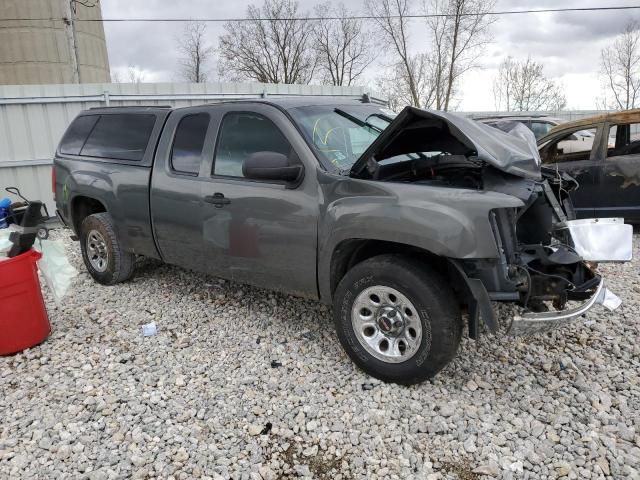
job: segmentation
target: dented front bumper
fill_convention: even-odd
[[[583,261],[592,262],[625,262],[631,260],[633,248],[633,235],[632,226],[625,224],[623,219],[614,218],[596,219],[572,220],[563,222],[556,227],[556,233],[558,237],[564,240]],[[566,308],[554,311],[538,312],[527,312],[514,316],[508,334],[518,336],[545,332],[556,328],[568,323],[577,318],[582,316],[594,306],[599,304],[612,311],[620,306],[621,300],[606,287],[604,279],[600,278],[597,286],[588,289],[594,288],[592,295],[581,304],[572,308]],[[568,298],[571,299],[571,291]]]
[[[590,309],[597,304],[602,305],[612,311],[620,306],[621,300],[607,288],[603,279],[601,279],[594,293],[589,299],[579,306],[560,311],[538,312],[528,312],[514,316],[510,327],[507,333],[514,336],[520,336],[533,334],[550,331],[566,324],[585,314]]]

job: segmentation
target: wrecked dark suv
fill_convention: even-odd
[[[574,220],[568,193],[579,185],[568,175],[541,169],[535,141],[521,132],[506,133],[451,114],[407,108],[398,115],[363,99],[301,97],[225,102],[181,109],[149,107],[104,108],[82,112],[69,127],[58,148],[53,172],[58,213],[79,239],[86,267],[96,281],[109,285],[128,280],[134,273],[136,256],[145,256],[225,278],[332,303],[338,338],[353,361],[368,373],[384,380],[408,384],[432,377],[456,355],[463,328],[462,310],[468,310],[468,335],[475,339],[482,332],[499,332],[491,301],[516,302],[523,310],[510,321],[510,334],[525,334],[547,330],[579,316],[598,303],[614,309],[620,302],[606,287],[596,268],[598,262],[630,260],[632,229],[618,219]]]

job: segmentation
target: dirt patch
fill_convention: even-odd
[[[312,457],[305,457],[301,458],[296,455],[295,448],[292,444],[282,455],[281,460],[293,471],[289,476],[284,478],[297,478],[298,476],[295,471],[295,465],[307,465],[314,477],[323,480],[330,480],[334,478],[336,474],[341,474],[344,480],[352,478],[349,471],[342,470],[342,463],[343,459],[335,457],[331,458],[327,458],[320,452],[316,455]]]
[[[473,472],[471,467],[467,464],[459,462],[442,462],[440,471],[447,473],[454,474],[461,480],[476,480],[480,479],[480,475]]]

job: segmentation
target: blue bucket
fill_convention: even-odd
[[[11,200],[8,198],[3,198],[0,202],[0,229],[7,228],[8,226],[7,218],[10,213]]]

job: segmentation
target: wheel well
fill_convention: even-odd
[[[450,275],[447,259],[420,248],[405,244],[393,242],[376,240],[356,239],[350,239],[342,242],[336,247],[333,253],[331,262],[330,281],[331,294],[333,295],[340,281],[349,270],[358,263],[378,255],[396,253],[429,263],[430,267],[435,269],[448,278]]]
[[[346,273],[357,264],[372,257],[384,254],[396,254],[408,257],[417,262],[428,264],[429,268],[438,272],[448,281],[460,306],[468,308],[473,299],[463,276],[446,257],[439,256],[425,249],[401,243],[375,240],[351,239],[340,243],[334,251],[331,262],[330,281],[331,295],[332,298],[339,283]],[[469,330],[471,338],[477,338],[478,326],[477,320],[469,316]]]
[[[105,212],[107,211],[103,204],[100,201],[90,197],[78,196],[73,199],[72,204],[71,216],[75,233],[79,235],[80,231],[80,227],[84,219],[88,216],[92,214]]]

